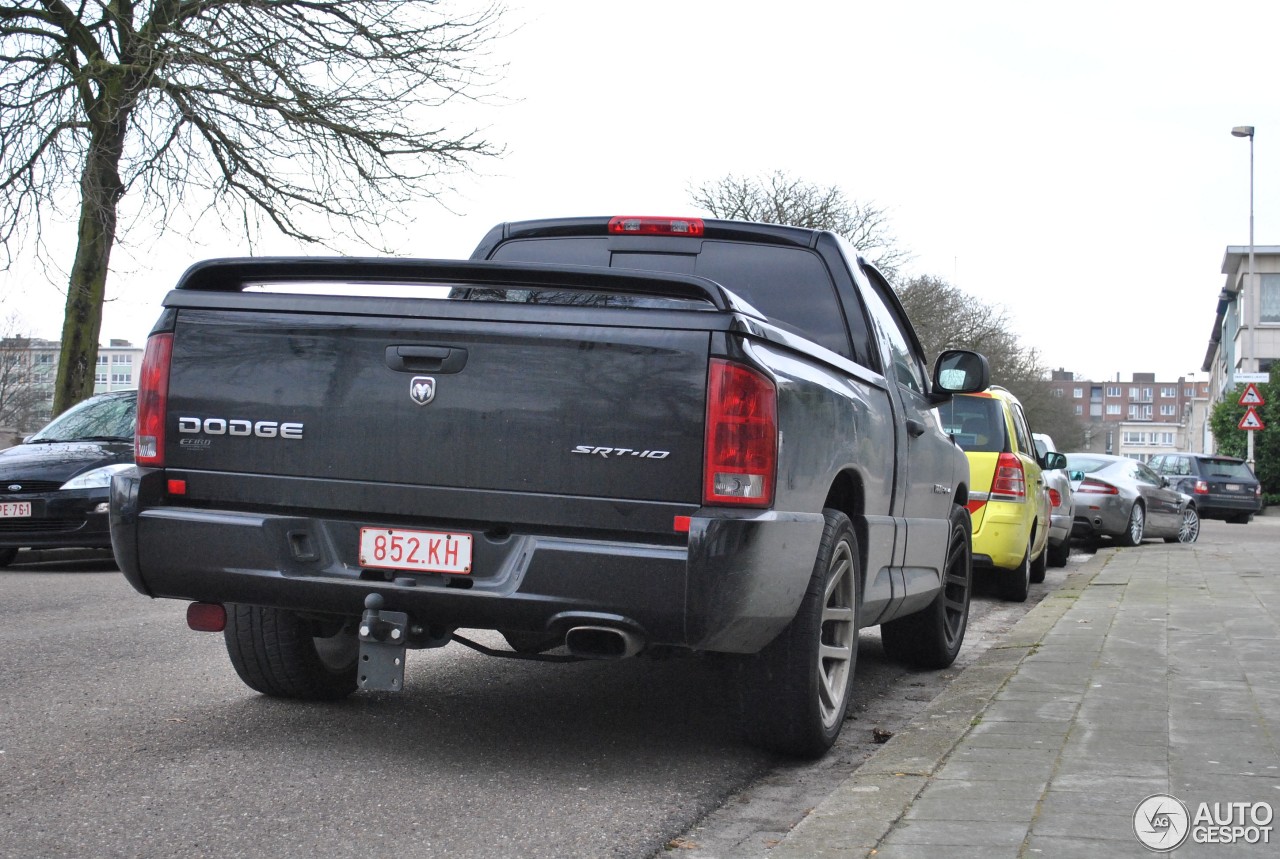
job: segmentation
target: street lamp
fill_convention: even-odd
[[[1231,131],[1233,136],[1249,139],[1250,155],[1249,256],[1248,269],[1245,290],[1246,298],[1242,305],[1248,325],[1245,353],[1242,357],[1242,369],[1246,372],[1251,372],[1249,362],[1254,359],[1254,330],[1253,307],[1257,297],[1258,286],[1255,282],[1254,243],[1254,144],[1255,130],[1253,126],[1236,126]],[[1250,430],[1247,434],[1247,460],[1251,468],[1254,463],[1254,432]]]

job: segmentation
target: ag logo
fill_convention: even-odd
[[[425,405],[431,402],[434,398],[436,390],[436,382],[433,377],[417,376],[412,379],[410,385],[410,397],[417,405]]]
[[[1148,797],[1139,804],[1134,813],[1133,824],[1135,834],[1144,846],[1155,852],[1169,852],[1180,846],[1187,838],[1190,828],[1190,816],[1185,805],[1175,797],[1163,794],[1157,794]]]

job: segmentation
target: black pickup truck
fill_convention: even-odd
[[[112,483],[111,526],[115,555],[130,584],[147,596],[187,600],[191,628],[223,632],[232,663],[247,685],[267,695],[319,700],[403,687],[406,651],[460,642],[494,655],[561,660],[718,653],[731,668],[748,739],[783,753],[816,757],[834,742],[848,709],[860,628],[880,624],[888,653],[918,666],[946,667],[960,650],[972,584],[967,459],[943,432],[934,407],[954,394],[987,387],[986,359],[972,352],[945,352],[929,376],[913,331],[887,282],[840,237],[822,231],[715,220],[655,218],[574,218],[499,225],[466,261],[339,258],[227,259],[193,265],[169,294],[148,343],[140,380],[136,466]],[[468,629],[498,630],[510,648],[478,642]]]

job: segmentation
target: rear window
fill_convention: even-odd
[[[1001,452],[1006,450],[1006,428],[999,402],[993,398],[960,395],[939,406],[944,431],[951,436],[963,450],[976,452]]]
[[[1244,461],[1225,459],[1202,459],[1199,464],[1202,477],[1241,479],[1251,481],[1255,478]]]
[[[1067,455],[1069,470],[1076,470],[1088,473],[1094,473],[1105,469],[1115,464],[1116,460],[1090,457],[1087,455]]]
[[[701,242],[698,253],[675,253],[610,251],[610,239],[602,236],[542,239],[522,239],[502,244],[490,259],[498,261],[604,266],[698,275],[716,281],[773,320],[836,353],[851,358],[848,333],[832,279],[819,255],[806,249],[708,240]]]

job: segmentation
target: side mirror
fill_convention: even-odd
[[[1047,451],[1044,455],[1042,463],[1042,467],[1047,470],[1058,470],[1065,469],[1067,465],[1066,455],[1053,451]]]
[[[940,354],[934,366],[932,392],[931,399],[936,403],[946,402],[953,394],[972,393],[984,390],[990,386],[990,369],[986,358],[981,354],[967,350],[947,350]]]

